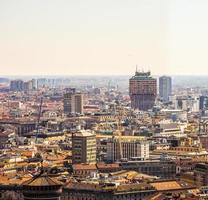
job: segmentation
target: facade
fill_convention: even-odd
[[[178,195],[172,197],[172,194],[182,194],[183,197],[187,193],[193,197],[192,199],[199,199],[192,195],[201,194],[195,192],[201,192],[195,188],[197,187],[185,181],[177,180],[152,180],[148,179],[144,180],[132,179],[129,181],[121,183],[110,179],[108,181],[104,181],[100,179],[92,180],[88,179],[83,181],[76,181],[70,180],[62,186],[60,182],[53,180],[56,178],[43,177],[39,178],[33,178],[20,186],[14,185],[0,185],[1,199],[10,199],[23,200],[23,194],[25,200],[80,200],[138,200],[157,199],[159,193],[166,198],[158,198],[160,199],[189,199],[191,198],[174,198]],[[9,191],[10,195],[12,192],[12,197],[8,198],[9,197],[5,198]],[[203,191],[207,193],[207,187],[203,187]]]
[[[135,159],[140,160],[144,160],[149,158],[149,144],[147,141],[131,140],[125,139],[127,140],[121,140],[121,142],[119,142],[119,139],[114,138],[107,140],[107,161],[113,162],[121,160],[130,160]],[[122,155],[122,159],[121,157]],[[123,152],[120,152],[121,151]]]
[[[30,81],[24,82],[23,87],[24,92],[25,91],[29,91],[33,90],[33,82],[31,79]]]
[[[3,131],[5,130],[0,130],[0,149],[3,149],[9,147],[8,140],[9,138],[9,134],[12,132]]]
[[[117,186],[116,185],[115,183],[108,183],[97,185],[99,184],[81,183],[69,183],[63,190],[63,192],[64,200],[82,200],[80,199],[89,200],[128,200],[132,199],[141,200],[155,193],[156,191],[154,187],[149,184],[138,184],[140,183],[133,184],[129,184]]]
[[[74,90],[69,92],[68,91],[65,95],[64,93],[64,113],[67,114],[74,114],[78,113],[79,114],[83,114],[83,95],[82,93],[78,93]]]
[[[97,173],[98,171],[96,164],[74,164],[72,165],[73,171],[73,175],[74,177],[83,178],[83,179],[88,177],[92,177],[92,175]]]
[[[22,91],[24,88],[24,81],[20,80],[12,80],[10,83],[10,90],[15,91]]]
[[[145,161],[132,161],[120,163],[121,168],[125,170],[134,170],[143,173],[153,176],[157,176],[161,178],[166,178],[168,179],[175,178],[176,174],[176,163],[172,161],[168,161],[154,160],[149,160]]]
[[[146,111],[154,106],[157,93],[157,80],[151,77],[151,76],[150,72],[137,72],[136,70],[135,76],[132,77],[129,81],[129,91],[131,102],[131,106],[133,109],[137,109],[141,110]]]
[[[33,87],[33,83],[35,79],[32,80],[27,81],[19,80],[12,80],[10,83],[10,90],[13,91],[30,91],[36,88]]]
[[[32,121],[28,122],[30,121],[27,121],[23,122],[17,122],[16,127],[17,125],[16,133],[20,136],[28,136],[26,135],[36,129],[36,122]]]
[[[199,186],[207,186],[208,184],[208,164],[206,163],[198,163],[200,164],[196,164],[194,171],[194,180],[196,185]]]
[[[96,163],[96,138],[95,134],[89,131],[85,130],[81,130],[73,134],[72,139],[72,160],[73,164],[78,164],[85,163],[89,164],[92,163]]]
[[[199,136],[201,145],[202,145],[202,149],[203,147],[207,152],[208,150],[208,138],[207,134],[205,135],[203,135]],[[206,133],[207,133],[207,132],[206,131]]]
[[[47,199],[54,200],[60,200],[62,191],[61,189],[62,185],[62,183],[58,181],[54,178],[49,177],[48,175],[40,174],[40,175],[33,178],[27,181],[22,184],[22,190],[24,198],[24,200],[49,200]]]
[[[172,92],[172,81],[171,77],[165,76],[163,76],[159,78],[159,93],[160,97],[163,102],[168,102],[169,100],[169,96],[171,96]]]
[[[199,100],[200,104],[199,102],[200,106],[199,104],[200,111],[201,110],[203,111],[208,110],[208,96],[200,96]]]
[[[185,111],[198,112],[199,112],[200,106],[200,99],[196,96],[178,96],[176,100],[176,109],[180,109]]]

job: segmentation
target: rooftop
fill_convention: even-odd
[[[151,183],[151,185],[155,188],[156,188],[157,191],[162,191],[177,190],[192,188],[193,188],[193,185],[191,185],[185,182],[181,181],[171,180],[173,181],[160,181]]]
[[[153,78],[152,79],[150,71],[146,72],[140,72],[136,71],[135,74],[130,80],[157,80]]]
[[[60,182],[55,178],[50,177],[46,174],[41,174],[37,176],[35,176],[27,181],[23,182],[22,185],[27,186],[49,186],[62,185],[62,183]]]
[[[75,136],[80,137],[87,137],[92,136],[95,134],[91,131],[89,130],[81,130],[77,132],[73,135]]]

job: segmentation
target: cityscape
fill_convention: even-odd
[[[208,47],[207,38],[208,0],[131,0],[127,1],[67,0],[0,0],[0,200],[204,200],[208,199],[208,66],[207,57]]]
[[[77,200],[84,199],[88,200],[101,199],[199,199],[207,198],[208,182],[208,88],[195,86],[195,87],[178,86],[174,84],[172,76],[160,76],[156,78],[151,75],[151,71],[136,70],[129,79],[126,86],[126,78],[120,76],[120,81],[110,77],[101,79],[97,77],[74,77],[74,81],[69,78],[53,77],[29,79],[25,77],[21,79],[7,78],[1,78],[0,119],[1,135],[0,146],[1,152],[0,183],[1,199],[70,199]],[[68,87],[72,85],[77,87]]]

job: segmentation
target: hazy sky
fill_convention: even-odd
[[[151,70],[153,74],[208,74],[208,0],[0,0],[0,75],[75,75],[79,74],[84,75],[98,74],[129,75],[134,73],[136,63],[140,69]]]

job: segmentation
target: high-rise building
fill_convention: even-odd
[[[163,76],[159,78],[159,93],[160,97],[163,102],[168,102],[169,100],[170,95],[171,97],[172,91],[172,81],[171,77],[167,76]]]
[[[10,83],[10,90],[15,91],[22,91],[24,88],[24,81],[22,80],[12,80]]]
[[[37,88],[37,80],[36,79],[32,79],[32,88],[33,90]]]
[[[33,80],[35,79],[27,81],[19,80],[12,80],[10,83],[10,90],[15,91],[30,91],[34,89],[33,86]]]
[[[131,106],[133,109],[137,109],[141,110],[146,111],[154,106],[157,93],[157,81],[156,79],[151,77],[151,73],[149,72],[137,72],[137,70],[135,74],[129,81],[129,90],[131,101]]]
[[[24,81],[23,87],[24,91],[30,91],[34,88],[33,87],[32,83],[33,85],[32,80],[29,81],[25,82]]]
[[[47,85],[47,79],[45,78],[40,78],[38,79],[37,80],[37,87],[38,89],[44,87],[48,86]]]
[[[199,104],[200,110],[204,110],[202,111],[207,110],[208,110],[208,96],[200,96],[199,100],[200,102],[200,106]]]
[[[82,93],[78,93],[74,90],[71,90],[71,91],[64,94],[64,113],[67,114],[74,114],[78,113],[79,114],[83,114],[83,95]]]
[[[133,140],[129,138],[125,140],[124,139],[120,141],[119,140],[118,138],[112,138],[107,141],[107,160],[111,162],[113,162],[121,160],[132,160],[136,159],[140,160],[144,160],[149,158],[149,143],[146,141]],[[121,157],[122,155],[122,159]]]
[[[73,164],[77,164],[86,163],[88,164],[97,162],[96,161],[96,136],[93,132],[86,130],[80,130],[72,135],[72,160]]]

